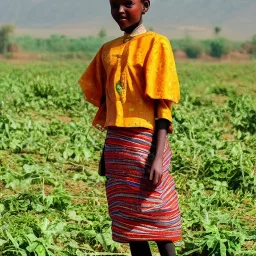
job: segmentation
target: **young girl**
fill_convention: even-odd
[[[174,181],[169,172],[170,165],[171,151],[167,136],[172,130],[171,103],[178,103],[180,97],[179,84],[172,50],[168,39],[161,35],[146,30],[142,23],[142,15],[146,13],[150,6],[150,0],[110,0],[111,14],[124,33],[122,37],[118,38],[103,45],[79,81],[87,100],[99,109],[93,122],[94,125],[102,129],[107,129],[104,154],[105,166],[105,174],[107,178],[106,189],[110,216],[112,221],[113,240],[123,243],[129,243],[132,256],[146,256],[151,255],[148,241],[156,241],[161,255],[175,255],[175,249],[173,243],[181,239],[181,221],[177,195]]]

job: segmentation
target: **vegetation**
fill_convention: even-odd
[[[218,36],[222,29],[220,26],[216,26],[214,29],[215,35]]]
[[[0,28],[0,52],[5,54],[9,51],[12,52],[13,50],[17,51],[21,49],[28,52],[34,52],[42,54],[42,59],[44,54],[51,53],[49,54],[57,55],[61,58],[69,59],[86,58],[92,58],[102,45],[102,44],[111,39],[107,36],[107,32],[103,27],[99,32],[97,36],[92,36],[77,38],[70,38],[64,35],[52,35],[48,38],[34,38],[30,36],[10,37],[14,29],[14,25],[6,25]],[[179,50],[184,51],[189,58],[199,58],[202,53],[205,53],[213,57],[220,58],[225,54],[227,54],[232,51],[246,52],[254,56],[256,55],[256,48],[255,37],[253,37],[251,41],[242,43],[243,42],[233,42],[224,38],[218,37],[213,39],[201,40],[197,40],[190,37],[186,37],[183,39],[175,39],[171,40],[172,46],[174,51]],[[221,27],[217,26],[214,29],[215,35],[218,36],[222,29]],[[147,30],[154,31],[152,27]]]
[[[202,44],[198,41],[191,39],[193,38],[188,37],[186,40],[184,50],[186,54],[189,58],[195,59],[199,57],[200,57],[201,54],[203,50],[202,48]]]
[[[82,56],[86,55],[90,57],[94,56],[105,41],[111,40],[107,36],[105,29],[102,29],[96,37],[91,36],[78,38],[70,38],[66,36],[62,35],[53,35],[48,38],[35,38],[28,36],[16,37],[12,38],[11,42],[18,45],[25,51],[32,52],[49,53],[53,53],[65,55],[69,56],[78,55]],[[245,47],[246,47],[244,43],[238,42],[233,42],[223,38],[218,38],[203,40],[197,40],[190,37],[187,37],[183,39],[175,39],[171,40],[172,46],[174,51],[181,50],[185,52],[189,58],[197,58],[204,52],[214,57],[218,58],[227,53],[234,50],[243,51]],[[250,42],[249,50],[252,49],[252,42]],[[247,51],[251,54],[251,50]],[[154,28],[150,28],[151,31]]]
[[[244,44],[240,42],[233,42],[224,38],[218,38],[202,40],[198,40],[191,38],[187,37],[184,39],[175,39],[171,40],[171,43],[174,51],[182,50],[186,53],[188,57],[193,58],[198,58],[203,52],[213,57],[215,57],[219,58],[224,55],[222,54],[227,54],[232,51],[244,51]]]
[[[127,255],[127,246],[114,243],[111,239],[111,224],[107,211],[107,205],[104,189],[104,178],[97,175],[97,163],[105,135],[90,126],[96,110],[84,100],[77,81],[85,67],[80,64],[66,62],[62,64],[56,63],[11,65],[0,63],[0,230],[0,254],[5,256],[24,255],[53,256],[70,255]],[[182,93],[182,101],[173,110],[175,132],[170,138],[173,154],[171,171],[175,179],[179,195],[183,221],[183,241],[177,244],[178,255],[204,256],[209,255],[227,256],[256,255],[256,198],[255,153],[256,143],[255,64],[203,64],[178,64]]]
[[[256,36],[255,34],[252,38],[251,46],[250,53],[254,56],[256,57]]]
[[[7,51],[7,49],[10,39],[11,32],[12,34],[14,30],[14,26],[12,25],[5,25],[1,27],[0,28],[0,53],[1,53],[5,54]]]
[[[104,30],[100,31],[100,32],[98,37],[93,37],[91,36],[87,37],[83,37],[75,39],[62,35],[53,35],[49,38],[35,38],[28,36],[13,38],[12,41],[18,44],[24,51],[46,53],[44,52],[57,53],[87,53],[93,56],[107,39],[104,34]]]
[[[231,49],[231,45],[229,41],[223,38],[218,38],[214,40],[210,43],[210,47],[209,52],[212,57],[216,57],[219,58],[223,55],[229,53]]]
[[[103,27],[99,32],[98,36],[101,38],[105,38],[107,36],[107,32],[106,31]]]

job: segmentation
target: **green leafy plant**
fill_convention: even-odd
[[[73,62],[63,63],[37,63],[21,65],[0,64],[0,254],[9,256],[20,255],[58,255],[129,255],[129,249],[111,240],[111,222],[108,212],[105,190],[105,179],[97,175],[98,162],[104,141],[105,135],[90,126],[96,110],[86,102],[76,81],[84,70],[84,64]],[[197,63],[178,63],[177,68],[180,76],[181,88],[181,103],[173,107],[173,120],[175,131],[169,138],[173,152],[171,173],[174,177],[179,197],[183,223],[183,240],[176,244],[177,255],[205,256],[214,255],[227,256],[256,255],[255,218],[255,189],[256,185],[255,166],[256,159],[255,154],[256,143],[255,128],[255,64],[205,64]],[[67,47],[66,38],[61,38],[59,44]],[[151,244],[153,251],[158,249]]]

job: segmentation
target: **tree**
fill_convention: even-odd
[[[219,35],[220,31],[221,33],[222,28],[220,26],[216,26],[214,29],[215,34],[216,36]]]
[[[101,38],[103,38],[107,36],[106,30],[103,28],[99,31],[98,36]]]
[[[256,46],[256,36],[255,34],[252,38],[252,44]]]
[[[14,29],[14,26],[9,24],[10,25],[3,25],[0,29],[0,53],[4,53],[4,55],[7,51],[8,44],[10,39],[10,34],[13,33]]]
[[[256,36],[255,34],[252,38],[251,45],[251,50],[250,51],[253,56],[256,56]]]

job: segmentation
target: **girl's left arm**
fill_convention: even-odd
[[[150,172],[150,177],[149,179],[153,181],[153,185],[157,185],[160,181],[163,173],[163,156],[164,154],[165,144],[168,128],[170,125],[170,121],[166,119],[161,118],[157,120],[156,121],[156,140],[157,138],[156,147],[156,153]]]

